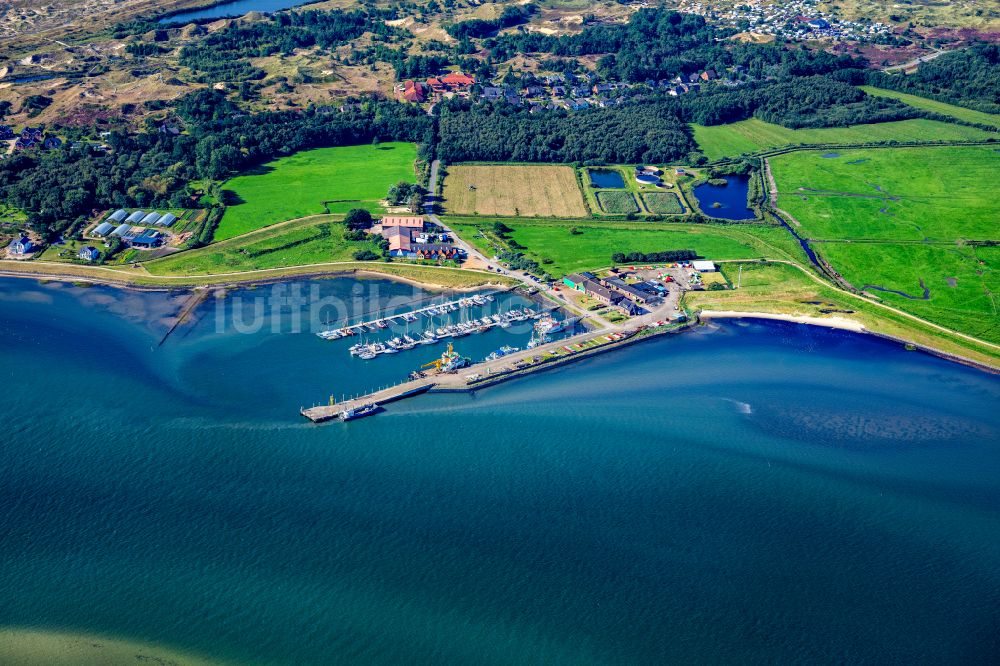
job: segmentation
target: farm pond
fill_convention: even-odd
[[[755,217],[753,210],[748,207],[749,176],[743,175],[726,176],[727,183],[723,185],[717,185],[706,182],[693,188],[693,192],[702,211],[707,215],[718,218],[733,220],[749,220]]]
[[[622,176],[618,171],[607,169],[591,169],[587,171],[593,188],[625,188],[625,182]]]

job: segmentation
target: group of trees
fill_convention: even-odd
[[[534,114],[510,105],[476,104],[455,100],[441,104],[438,155],[448,162],[475,160],[541,162],[665,163],[683,159],[695,146],[688,128],[667,103],[638,103],[625,107],[594,108],[573,113],[558,111]]]
[[[445,26],[446,32],[452,37],[459,40],[467,40],[473,38],[480,38],[492,35],[504,28],[510,27],[524,23],[534,11],[535,7],[529,4],[518,6],[506,6],[498,18],[490,20],[478,19],[472,19]]]
[[[396,16],[391,12],[353,10],[355,11],[333,10],[326,11],[278,12],[259,21],[234,23],[225,29],[208,35],[196,45],[183,47],[180,53],[180,64],[203,74],[200,78],[206,81],[222,79],[231,80],[259,79],[265,77],[265,72],[249,63],[248,58],[269,56],[277,53],[290,54],[296,50],[316,46],[328,50],[356,39],[367,32],[383,40],[404,36],[401,30],[386,23],[386,19]]]
[[[687,261],[697,259],[701,256],[696,251],[689,249],[682,249],[648,253],[635,252],[627,253],[618,252],[613,254],[611,258],[612,262],[616,264],[629,263],[653,263]]]
[[[965,50],[957,50],[921,64],[915,72],[905,75],[891,75],[878,72],[868,74],[871,84],[925,96],[990,113],[1000,113],[1000,44],[978,43]]]
[[[717,87],[707,88],[697,95],[685,95],[672,100],[683,120],[705,125],[713,125],[734,122],[752,117],[791,128],[840,126],[898,120],[926,115],[921,111],[891,98],[871,96],[853,85],[823,75],[812,75],[754,82],[737,87]]]
[[[424,190],[420,185],[404,181],[400,181],[390,187],[387,194],[387,200],[390,205],[397,206],[405,204],[411,212],[418,213],[422,210]]]

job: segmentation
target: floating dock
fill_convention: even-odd
[[[372,332],[387,328],[392,324],[402,324],[417,321],[421,316],[429,318],[455,312],[462,308],[477,307],[485,307],[495,300],[494,295],[502,292],[498,291],[493,291],[441,303],[433,303],[423,307],[409,311],[387,315],[368,320],[346,325],[340,328],[331,329],[318,333],[319,337],[326,339],[335,339],[368,331]]]

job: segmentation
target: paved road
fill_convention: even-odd
[[[907,62],[896,65],[885,67],[882,71],[889,73],[895,71],[904,70],[908,68],[916,66],[922,63],[928,62],[948,52],[947,50],[938,50],[933,53],[913,59]]]

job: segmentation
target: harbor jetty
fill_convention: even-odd
[[[368,394],[337,403],[332,398],[328,404],[300,408],[301,415],[316,423],[342,418],[345,412],[349,414],[369,406],[378,407],[407,398],[429,392],[470,392],[532,373],[549,369],[665,334],[676,333],[692,324],[685,317],[674,320],[655,320],[627,328],[612,327],[597,331],[588,331],[533,348],[474,364],[465,365],[432,374],[416,376],[408,381]]]
[[[342,413],[358,410],[367,405],[382,406],[400,400],[427,392],[434,386],[434,382],[416,380],[409,381],[352,399],[339,402],[335,402],[332,397],[330,403],[301,409],[301,414],[315,423],[319,423],[339,418]]]

